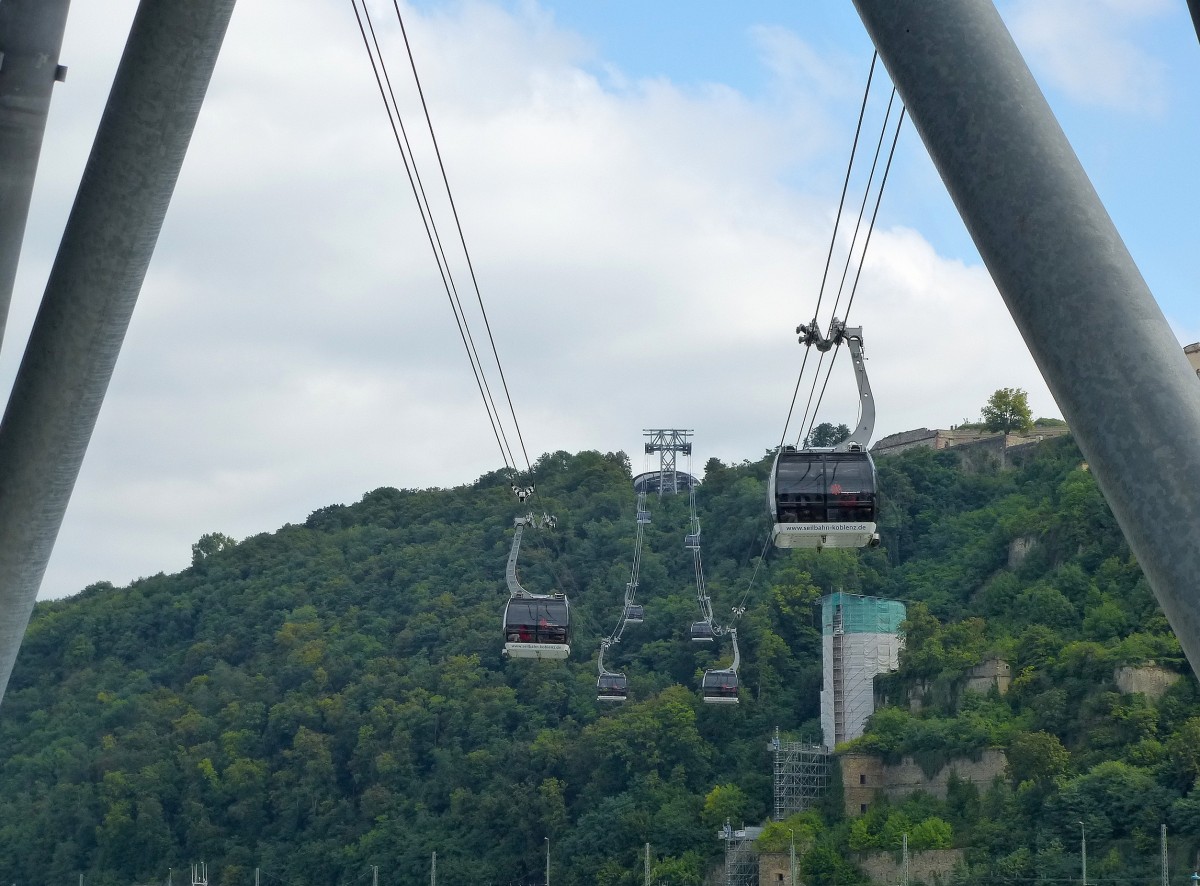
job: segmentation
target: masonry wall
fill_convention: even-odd
[[[839,755],[838,760],[842,775],[845,813],[850,817],[861,815],[881,796],[898,799],[920,790],[942,800],[946,798],[947,786],[952,775],[976,785],[981,792],[986,791],[997,777],[1004,777],[1007,763],[1005,753],[996,747],[983,750],[980,760],[960,759],[952,761],[929,778],[911,757],[904,757],[898,764],[888,765],[874,755],[848,753]]]
[[[964,863],[964,851],[960,849],[910,851],[909,860],[909,880],[922,882],[930,885],[949,882],[955,866]],[[858,865],[874,883],[888,885],[902,883],[903,877],[901,853],[885,852],[881,853],[862,853],[857,860]]]
[[[921,447],[939,450],[947,448],[962,449],[964,455],[984,454],[993,455],[1002,461],[1006,450],[1034,445],[1049,437],[1060,436],[1070,432],[1066,427],[1038,427],[1024,434],[1002,434],[975,428],[932,429],[922,428],[896,433],[881,438],[871,449],[872,454],[879,456],[895,455],[913,448]]]
[[[759,886],[788,886],[790,879],[790,853],[759,853]],[[797,848],[797,868],[799,869],[799,861],[800,849]],[[797,886],[799,886],[800,874],[797,869]]]

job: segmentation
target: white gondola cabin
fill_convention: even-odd
[[[515,596],[510,597],[504,613],[504,654],[512,658],[565,659],[570,655],[569,636],[569,604],[564,594]]]

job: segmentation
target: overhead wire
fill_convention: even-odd
[[[851,240],[847,253],[832,312],[835,317],[843,294],[848,273],[854,254],[878,164],[896,96],[896,90],[893,86],[891,91],[867,180]],[[858,269],[861,270],[866,251],[865,246],[858,263]],[[882,185],[879,190],[879,197],[882,197]]]
[[[506,469],[517,475],[518,467],[505,427],[505,423],[494,396],[451,270],[450,265],[416,161],[370,12],[364,0],[350,0],[357,23],[405,170],[449,303],[499,450]],[[532,476],[532,469],[490,325],[486,315],[476,277],[440,154],[408,39],[401,18],[400,24],[417,87],[438,158],[439,165],[485,325],[493,356],[502,381],[510,416],[528,472]],[[396,14],[400,18],[399,7],[395,4]]]
[[[875,203],[864,241],[863,249],[858,262],[854,280],[844,316],[843,323],[848,320],[861,277],[867,251],[879,212],[883,194],[891,168],[905,115],[905,109],[902,105],[896,125],[880,185],[877,191]],[[835,350],[819,397],[813,412],[812,420],[809,425],[808,433],[811,434],[820,408],[832,369],[841,345],[839,344]],[[887,121],[885,116],[884,127]],[[893,87],[893,99],[895,94]],[[891,105],[889,101],[889,113]],[[838,300],[841,296],[840,290]]]
[[[841,218],[855,157],[864,119],[874,73],[878,57],[878,51],[873,51],[867,80],[860,108],[859,116],[848,162],[834,227],[827,256],[816,306],[813,316],[815,320],[819,313],[821,303],[835,246]]]
[[[513,423],[528,471],[532,475],[532,469],[521,430],[487,313],[483,301],[477,277],[466,241],[461,222],[429,111],[409,40],[397,0],[392,0],[401,31],[426,122],[441,174],[470,276],[493,355],[501,381]]]
[[[878,51],[873,51],[856,127],[834,224],[812,320],[816,324],[828,277],[849,185],[869,98],[874,73],[878,59]],[[784,445],[807,362],[808,350],[806,347],[804,357],[796,382],[779,444],[780,448]],[[811,391],[808,403],[811,406]],[[817,373],[821,369],[818,363]]]
[[[836,317],[844,291],[848,273],[855,256],[855,251],[873,185],[896,96],[896,90],[893,86],[890,94],[856,220],[839,283],[831,316]],[[801,423],[801,434],[797,440],[810,438],[841,344],[840,340],[835,347],[821,384],[821,392],[813,408],[813,396],[820,378],[826,352],[822,352]],[[860,276],[871,234],[886,180],[886,172],[877,193],[875,210],[868,228],[865,243],[856,265],[855,287]],[[887,167],[890,168],[892,154],[888,155]],[[893,139],[892,150],[894,155],[895,143]],[[902,108],[900,122],[904,120]],[[810,407],[812,414],[811,422],[809,418]],[[899,126],[898,122],[896,132],[898,138]]]

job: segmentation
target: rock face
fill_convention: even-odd
[[[1140,666],[1125,666],[1115,669],[1114,678],[1119,690],[1124,693],[1141,693],[1152,699],[1158,699],[1180,678],[1179,674],[1156,665],[1152,661]]]
[[[961,780],[973,783],[983,792],[991,785],[995,778],[1004,776],[1007,763],[1005,752],[997,748],[984,749],[980,760],[961,759],[953,760],[929,778],[911,757],[904,757],[899,764],[887,765],[875,755],[848,753],[839,755],[838,760],[842,775],[845,814],[850,818],[865,813],[880,795],[894,799],[901,798],[917,791],[922,791],[940,799],[946,799],[947,785],[953,773]]]
[[[1017,569],[1037,544],[1037,538],[1030,536],[1015,538],[1009,543],[1008,560],[1008,569],[1011,571]]]

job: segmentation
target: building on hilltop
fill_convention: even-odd
[[[1056,437],[1071,433],[1065,424],[1036,424],[1028,432],[1007,434],[987,430],[980,427],[952,427],[948,429],[936,429],[920,428],[891,434],[883,437],[869,449],[875,457],[895,455],[910,449],[920,447],[938,450],[966,446],[990,449],[1003,459],[1003,453],[1016,447],[1034,444],[1051,437]],[[1190,364],[1200,378],[1200,341],[1184,346],[1183,351]]]
[[[899,627],[907,615],[904,604],[898,601],[836,592],[822,598],[822,666],[821,717],[824,742],[829,749],[862,735],[865,722],[875,709],[874,676],[897,669],[899,651],[903,643]]]
[[[1037,426],[1025,433],[1006,433],[988,431],[982,428],[964,427],[945,429],[934,429],[922,428],[900,432],[883,437],[871,447],[872,454],[877,457],[895,455],[910,449],[921,447],[938,450],[965,447],[990,449],[999,454],[1017,447],[1038,443],[1047,438],[1061,436],[1069,433],[1069,428],[1064,425],[1054,426]]]

